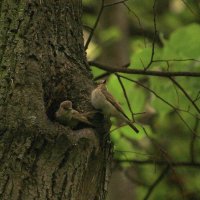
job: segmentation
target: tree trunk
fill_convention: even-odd
[[[103,45],[103,55],[98,59],[100,63],[104,63],[106,65],[116,67],[125,65],[130,62],[129,59],[130,49],[129,42],[130,44],[129,37],[129,31],[127,13],[127,8],[122,4],[118,4],[113,6],[112,6],[105,9],[104,10],[103,16],[101,21],[100,22],[104,29],[112,28],[116,29],[119,35],[119,38],[115,38],[115,40],[108,42]],[[111,0],[105,0],[105,4],[110,4],[114,2]]]
[[[90,93],[93,87],[92,76],[88,67],[84,50],[82,33],[81,14],[81,0],[62,0],[58,1],[52,0],[29,0],[14,1],[0,0],[0,104],[0,200],[29,200],[46,199],[52,200],[56,199],[79,200],[96,200],[105,199],[106,188],[110,165],[110,143],[103,138],[109,127],[108,123],[104,122],[101,116],[95,116],[94,124],[96,128],[85,127],[83,125],[74,131],[55,122],[54,114],[61,102],[67,99],[73,101],[73,107],[79,111],[84,112],[92,110],[90,99]]]

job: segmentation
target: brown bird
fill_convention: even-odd
[[[60,106],[58,110],[55,115],[56,117],[56,121],[63,125],[72,127],[72,128],[76,126],[81,122],[89,125],[92,125],[92,123],[88,121],[87,117],[84,114],[80,113],[72,108],[72,102],[68,100],[61,102]]]
[[[91,96],[91,102],[94,108],[102,110],[103,113],[107,116],[112,116],[124,122],[130,126],[137,134],[139,131],[133,124],[124,112],[120,105],[108,91],[106,87],[106,81],[103,81],[92,91]]]

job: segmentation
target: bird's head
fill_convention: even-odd
[[[68,100],[64,101],[60,104],[60,107],[64,109],[65,110],[71,110],[72,108],[72,102]]]
[[[99,79],[96,83],[98,84],[96,85],[105,84],[106,84],[106,81],[108,80],[102,79],[100,81]]]

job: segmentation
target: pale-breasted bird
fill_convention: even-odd
[[[130,126],[137,134],[139,131],[132,123],[124,112],[120,105],[108,91],[106,87],[106,81],[103,81],[92,91],[91,96],[91,102],[94,108],[99,109],[103,112],[104,115],[108,116],[112,116],[119,120],[124,122]]]
[[[61,124],[72,127],[72,128],[76,126],[80,123],[84,123],[90,125],[92,125],[92,123],[88,121],[87,117],[83,114],[80,113],[72,108],[72,102],[68,100],[61,102],[60,106],[56,113],[55,112],[56,121],[57,121]]]

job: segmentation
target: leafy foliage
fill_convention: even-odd
[[[129,102],[134,113],[134,120],[136,120],[140,132],[137,136],[129,127],[125,126],[120,127],[114,120],[111,130],[111,137],[114,144],[115,155],[115,159],[119,161],[130,160],[146,160],[151,161],[149,165],[143,164],[134,165],[137,175],[137,179],[141,180],[147,185],[134,187],[137,195],[137,199],[145,199],[144,194],[148,189],[152,185],[164,168],[163,166],[169,165],[170,169],[166,173],[163,179],[157,186],[150,199],[182,199],[183,197],[187,199],[200,199],[199,192],[200,188],[198,184],[200,165],[195,168],[192,164],[200,162],[198,154],[200,147],[199,134],[200,128],[199,123],[200,115],[198,108],[200,108],[200,87],[199,78],[195,77],[152,77],[145,75],[127,74],[122,75],[130,80],[121,79],[126,91]],[[153,38],[147,38],[145,44],[143,35],[134,35],[129,38],[129,47],[131,50],[129,68],[143,70],[151,61],[151,64],[148,70],[162,71],[176,71],[200,72],[200,26],[197,19],[197,4],[192,1],[171,1],[165,1],[167,9],[162,5],[162,1],[157,1],[156,23],[159,34],[156,35],[161,42],[155,42]],[[139,27],[140,30],[153,33],[155,38],[155,28],[153,25],[153,19],[152,8],[154,1],[141,1],[137,0],[126,4],[129,9],[129,19],[131,22],[130,26]],[[132,115],[127,103],[123,90],[115,74],[111,74],[108,78],[108,89],[121,104],[125,112],[131,119]],[[110,27],[96,33],[96,38],[100,38],[100,41],[107,42],[120,40],[120,35],[116,28]],[[98,77],[106,72],[92,66],[93,77]],[[172,164],[177,162],[187,162],[191,164],[190,166],[174,167]],[[125,169],[130,168],[134,162],[120,162]],[[102,50],[99,57],[104,53],[109,54],[98,41],[97,43]],[[161,165],[155,165],[156,161],[161,161],[165,163]],[[153,60],[151,60],[153,47],[152,46],[153,40],[154,44]],[[138,17],[140,21],[138,24]]]

